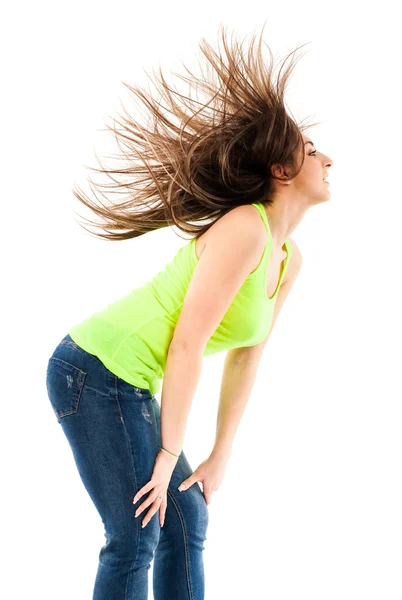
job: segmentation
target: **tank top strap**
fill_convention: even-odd
[[[252,205],[256,207],[259,212],[267,230],[268,232],[269,230],[269,225],[266,213],[263,205],[261,204],[263,203],[252,203]]]
[[[262,219],[265,224],[268,233],[266,245],[258,267],[251,273],[253,274],[258,271],[261,271],[264,282],[266,277],[266,265],[270,258],[272,245],[272,237],[267,215],[263,203],[253,203],[253,207],[254,205],[260,213]],[[292,247],[289,238],[284,243],[287,253],[287,255],[283,262],[278,283],[277,289],[274,295],[271,299],[276,296],[276,294],[281,284],[289,263],[292,253]]]

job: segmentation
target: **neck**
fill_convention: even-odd
[[[263,204],[268,219],[273,241],[273,247],[280,252],[287,238],[288,239],[302,219],[308,207],[299,208],[295,209],[295,203],[282,198],[281,201],[274,201],[272,205]]]

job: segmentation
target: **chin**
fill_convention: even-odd
[[[315,205],[327,202],[330,200],[330,193],[328,192],[325,194],[320,193],[322,194],[316,196],[311,204],[314,205]]]

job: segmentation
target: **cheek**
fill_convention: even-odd
[[[307,156],[305,159],[303,166],[298,176],[303,184],[307,184],[312,183],[317,180],[317,174],[319,170],[318,165],[314,162],[315,160],[314,158]]]
[[[308,188],[315,184],[317,180],[317,176],[313,173],[311,169],[306,169],[302,170],[296,179],[297,185],[298,187],[303,189]]]
[[[308,172],[308,178],[312,185],[316,185],[321,183],[323,179],[322,169],[320,168],[318,164],[317,165],[313,165],[314,168],[310,168]]]

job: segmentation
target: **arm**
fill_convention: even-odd
[[[249,398],[255,379],[262,354],[266,343],[272,331],[279,313],[296,279],[302,265],[302,256],[295,242],[291,239],[292,247],[292,255],[285,278],[279,290],[275,306],[270,330],[266,338],[257,345],[230,350],[226,355],[220,393],[215,444],[210,456],[227,460],[230,456],[234,437]]]
[[[186,425],[192,401],[201,372],[202,362],[202,351],[195,345],[187,348],[183,345],[172,343],[169,348],[168,356],[164,375],[161,400],[161,432],[162,446],[174,454],[179,455],[183,445]]]
[[[214,228],[214,234],[210,236],[198,261],[189,285],[169,349],[164,376],[161,400],[161,432],[162,446],[174,454],[179,454],[182,448],[188,416],[201,371],[202,359],[207,342],[220,323],[241,286],[262,255],[266,241],[266,232],[256,211],[247,205],[234,209],[220,219]]]

